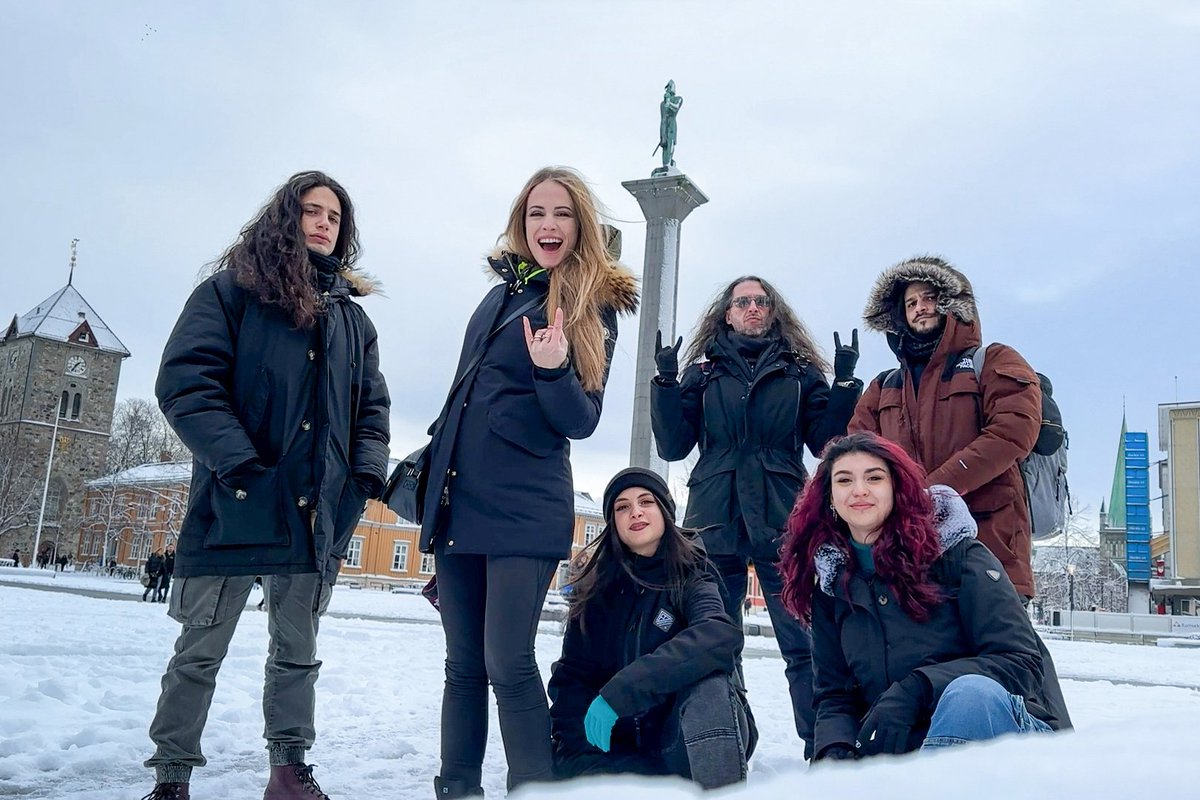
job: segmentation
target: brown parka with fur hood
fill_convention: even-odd
[[[882,374],[864,390],[847,432],[870,431],[899,443],[928,472],[927,485],[946,484],[961,494],[979,525],[979,538],[1001,562],[1018,593],[1030,598],[1035,592],[1031,563],[1031,525],[1019,462],[1028,455],[1037,439],[1041,418],[1041,392],[1035,372],[1016,350],[1004,344],[990,344],[979,381],[970,358],[961,354],[983,344],[972,286],[965,276],[939,257],[927,256],[907,260],[888,269],[876,281],[863,314],[866,327],[884,333],[902,365],[898,372]],[[900,333],[904,330],[903,293],[912,282],[928,282],[938,291],[937,309],[946,316],[943,332],[914,392],[913,373],[900,348]]]

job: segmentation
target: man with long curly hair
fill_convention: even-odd
[[[376,330],[353,297],[370,293],[375,283],[354,269],[359,250],[353,207],[342,185],[320,172],[303,172],[289,179],[245,228],[188,301],[166,345],[155,391],[167,420],[195,456],[188,510],[179,537],[168,613],[183,626],[167,669],[150,735],[157,751],[145,764],[156,771],[156,787],[144,800],[188,800],[191,769],[205,764],[200,741],[221,663],[257,576],[262,575],[270,638],[262,699],[271,776],[263,800],[325,798],[304,759],[315,738],[316,635],[355,525],[369,497],[377,496],[387,475],[389,396],[378,366]]]
[[[753,275],[735,278],[719,294],[697,325],[681,376],[678,352],[683,340],[659,349],[656,355],[658,371],[651,388],[652,427],[659,455],[670,462],[683,459],[697,446],[700,454],[689,481],[689,496],[684,526],[701,531],[708,554],[723,578],[725,610],[740,626],[748,581],[748,566],[753,563],[785,662],[797,733],[804,742],[806,758],[811,752],[814,718],[810,643],[808,634],[783,607],[779,598],[782,585],[778,564],[780,540],[795,499],[805,481],[803,447],[818,455],[830,438],[844,433],[863,384],[853,375],[857,359],[857,332],[845,347],[835,333],[834,381],[832,389],[826,377],[828,365],[800,319],[770,283]]]

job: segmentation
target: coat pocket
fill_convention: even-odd
[[[291,541],[282,509],[279,473],[274,466],[224,480],[217,478],[211,483],[213,520],[203,545],[208,548],[255,546],[287,546]]]
[[[527,398],[524,403],[488,408],[488,418],[489,428],[501,439],[533,455],[543,458],[562,448],[566,439],[551,429],[534,398]]]

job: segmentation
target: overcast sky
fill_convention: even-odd
[[[687,332],[717,289],[737,273],[756,272],[774,281],[830,352],[833,332],[858,326],[867,291],[881,269],[914,254],[939,253],[966,272],[978,294],[984,340],[1010,343],[1053,380],[1071,437],[1071,488],[1094,512],[1109,492],[1123,406],[1132,430],[1148,430],[1157,459],[1157,403],[1200,399],[1196,327],[1200,241],[1200,6],[1187,2],[762,3],[704,2],[252,3],[4,2],[0,2],[0,168],[9,181],[0,204],[8,240],[0,315],[23,313],[65,283],[69,240],[80,238],[76,286],[133,353],[123,367],[120,397],[150,397],[162,345],[202,267],[219,255],[277,186],[299,169],[324,169],[345,184],[356,204],[364,247],[362,266],[382,278],[389,293],[363,303],[379,328],[383,365],[393,396],[393,452],[401,456],[419,445],[451,381],[466,320],[490,284],[480,269],[524,180],[539,166],[564,163],[582,170],[624,234],[626,263],[641,273],[645,223],[620,181],[649,176],[663,85],[672,78],[685,101],[679,119],[677,163],[711,199],[683,224],[678,327]],[[597,493],[628,457],[637,320],[623,320],[600,428],[573,451],[577,488]],[[862,332],[859,376],[868,379],[896,363],[881,335]]]

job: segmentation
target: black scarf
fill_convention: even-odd
[[[942,336],[944,330],[944,326],[927,333],[918,333],[906,328],[900,335],[900,347],[902,355],[908,364],[924,364],[928,363]]]
[[[717,334],[716,341],[721,350],[735,362],[740,365],[748,380],[752,379],[763,359],[763,354],[770,346],[779,342],[780,338],[773,329],[764,335],[755,337],[740,334],[727,327],[721,329]]]
[[[336,276],[343,268],[341,260],[331,255],[327,255],[308,249],[309,260],[316,271],[318,293],[324,293],[330,291],[334,285]]]

